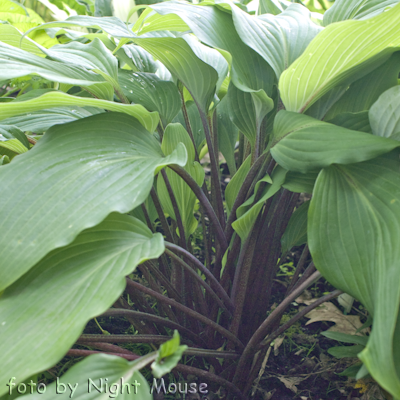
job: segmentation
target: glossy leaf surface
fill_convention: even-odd
[[[8,232],[8,236],[2,236],[1,254],[0,258],[1,290],[7,287],[27,271],[52,249],[67,245],[83,230],[97,224],[113,211],[126,213],[142,203],[149,194],[153,181],[155,171],[170,163],[186,165],[186,151],[181,144],[170,156],[164,157],[159,144],[134,118],[120,114],[98,115],[67,124],[52,127],[30,152],[19,156],[10,164],[1,169],[1,189],[3,194],[1,202],[1,228]],[[14,269],[6,268],[9,264],[14,265]],[[114,146],[109,146],[111,140]]]
[[[400,86],[396,86],[388,90],[380,96],[376,103],[371,108],[369,112],[369,118],[374,135],[400,140]]]
[[[274,158],[283,168],[303,173],[328,166],[335,163],[340,164],[348,164],[371,159],[394,149],[400,145],[396,141],[377,137],[363,132],[353,131],[320,121],[304,115],[284,111],[280,111],[275,120],[274,133],[279,141],[270,151]]]
[[[370,19],[363,21],[346,21],[330,25],[319,34],[306,49],[302,56],[295,61],[282,75],[279,84],[282,99],[288,111],[302,112],[308,108],[331,89],[336,86],[348,83],[365,75],[385,61],[391,54],[400,48],[400,26],[398,22],[400,15],[400,4],[389,11]]]
[[[98,225],[83,232],[69,245],[51,252],[26,274],[5,291],[0,300],[0,328],[2,339],[0,346],[4,356],[0,378],[2,394],[8,388],[4,385],[10,379],[9,375],[21,380],[50,367],[60,360],[76,340],[89,320],[107,310],[117,299],[125,288],[125,276],[133,271],[138,264],[150,258],[158,258],[164,251],[163,239],[160,233],[153,235],[146,225],[130,216],[113,213]],[[24,339],[15,343],[16,335]],[[93,376],[89,374],[86,381]]]
[[[396,397],[400,393],[399,334],[400,275],[399,270],[400,249],[396,242],[400,231],[400,194],[399,155],[397,150],[389,154],[359,164],[332,166],[323,170],[318,177],[310,207],[308,228],[309,246],[316,266],[327,280],[335,286],[362,302],[374,318],[373,328],[366,348],[359,356],[375,379],[388,391]]]
[[[80,97],[69,95],[65,93],[57,91],[53,91],[44,94],[40,97],[24,101],[14,101],[0,104],[0,120],[7,119],[18,115],[54,107],[67,106],[77,107],[78,106],[84,107],[89,106],[127,114],[137,119],[145,128],[151,132],[155,130],[159,120],[158,113],[147,111],[142,105],[136,104],[123,104],[104,100],[85,97]]]

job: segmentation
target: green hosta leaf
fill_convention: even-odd
[[[20,48],[23,50],[44,58],[44,55],[37,46],[32,40],[26,37],[21,41],[22,35],[18,29],[11,25],[7,24],[0,24],[0,41],[5,43],[14,47]]]
[[[366,76],[354,82],[345,93],[333,106],[327,113],[324,120],[329,122],[335,116],[341,113],[355,113],[367,110],[374,104],[381,94],[390,88],[398,84],[397,80],[400,72],[400,51],[392,55],[389,60]]]
[[[160,79],[154,74],[134,72],[119,70],[119,82],[124,94],[131,102],[143,105],[148,111],[156,111],[159,113],[164,126],[165,126],[173,120],[180,110],[182,105],[181,98],[175,84],[170,81],[164,81]]]
[[[256,184],[254,194],[244,203],[237,209],[237,220],[231,225],[243,241],[248,237],[261,210],[265,201],[278,192],[284,182],[287,171],[282,168],[277,168],[272,175],[272,177],[267,176],[262,179]],[[264,182],[268,184],[264,188],[260,198],[256,203],[254,203],[257,192],[260,190],[260,184]]]
[[[60,27],[77,26],[96,29],[101,30],[107,33],[116,38],[133,38],[137,36],[129,29],[127,25],[118,18],[114,17],[101,17],[103,18],[81,15],[70,17],[63,21],[50,22],[45,24],[40,25],[40,29],[44,29],[51,28]],[[33,28],[25,34],[27,34],[37,29],[38,28]]]
[[[188,35],[184,35],[183,38],[188,43],[195,55],[199,58],[204,62],[212,67],[217,71],[218,75],[218,80],[216,86],[216,91],[218,91],[228,74],[229,68],[228,62],[226,60],[221,54],[220,52],[216,50],[202,44],[197,39],[192,36]]]
[[[11,161],[9,157],[5,155],[1,156],[0,157],[0,166],[8,164]]]
[[[161,31],[168,30],[176,32],[185,32],[190,30],[187,24],[183,22],[183,20],[176,15],[161,15],[156,13],[149,8],[142,13],[140,17],[136,22],[133,29],[138,35],[142,35],[149,32],[157,31]]]
[[[400,25],[398,21],[400,17],[400,4],[389,11],[365,21],[347,21],[330,25],[319,34],[310,44],[301,56],[282,74],[279,84],[281,97],[288,111],[294,111],[303,112],[331,89],[344,84],[348,84],[368,73],[382,63],[394,52],[400,48]]]
[[[0,300],[1,341],[0,348],[5,357],[0,376],[0,394],[7,390],[5,383],[14,375],[18,381],[51,367],[61,359],[77,339],[90,319],[104,312],[118,299],[125,287],[125,276],[131,273],[138,264],[150,258],[157,258],[164,252],[163,236],[158,233],[153,235],[146,225],[130,216],[113,213],[97,226],[84,231],[69,245],[51,252],[28,272],[5,291]],[[15,336],[23,338],[16,343]]]
[[[147,381],[139,371],[143,367],[144,361],[148,356],[129,362],[123,358],[105,354],[95,354],[88,357],[71,368],[59,379],[46,387],[45,394],[36,393],[32,395],[22,396],[18,397],[25,400],[45,400],[78,398],[80,400],[97,400],[102,399],[117,398],[121,400],[127,400],[137,397],[143,400],[152,400],[151,390]],[[43,390],[41,385],[38,389]]]
[[[281,239],[282,253],[285,253],[295,246],[299,246],[307,242],[307,215],[309,207],[310,202],[308,201],[300,206],[292,215],[290,219],[287,227]]]
[[[331,339],[345,343],[348,343],[361,345],[365,347],[366,346],[368,341],[368,336],[351,335],[340,332],[327,331],[320,333],[324,336]]]
[[[152,132],[156,129],[159,119],[157,112],[149,112],[142,106],[138,104],[133,105],[117,103],[104,100],[85,97],[80,97],[69,95],[63,92],[53,91],[33,99],[25,101],[14,101],[0,104],[0,120],[12,117],[18,115],[54,107],[67,106],[79,106],[84,107],[86,106],[95,107],[127,114],[137,118],[146,129]]]
[[[10,0],[1,0],[0,3],[0,11],[1,13],[5,12],[14,13],[25,15],[27,14],[25,7],[24,7],[20,4],[18,4],[18,2]]]
[[[253,147],[256,141],[256,136],[261,128],[261,124],[265,116],[273,109],[274,105],[273,100],[269,98],[263,90],[250,92],[246,92],[239,89],[231,82],[227,95],[228,107],[231,118],[233,122],[238,128],[248,139]]]
[[[312,193],[319,171],[310,171],[305,174],[293,171],[290,171],[287,173],[285,181],[282,187],[292,192],[299,193]]]
[[[180,338],[179,334],[177,330],[174,330],[173,338],[166,342],[161,345],[159,350],[157,359],[153,362],[151,366],[153,374],[156,378],[160,378],[164,375],[170,372],[177,364],[181,357],[183,353],[188,347],[185,345],[180,346]]]
[[[381,95],[377,101],[371,108],[369,112],[369,118],[374,135],[400,140],[400,86],[396,86],[388,90]]]
[[[361,345],[357,345],[353,346],[340,346],[332,347],[328,349],[328,353],[333,356],[340,359],[343,358],[349,358],[347,357],[353,358],[357,357],[360,352],[365,349],[365,346]]]
[[[337,115],[332,119],[328,122],[330,123],[347,129],[359,131],[368,133],[372,133],[372,130],[369,119],[369,111],[363,111],[356,113],[342,113]]]
[[[38,133],[43,133],[53,125],[63,124],[74,121],[78,119],[84,118],[103,112],[99,109],[90,107],[85,108],[79,107],[71,107],[56,107],[53,109],[46,109],[39,111],[28,113],[18,115],[18,116],[7,118],[1,121],[2,124],[14,125],[24,132],[28,131]]]
[[[243,43],[235,28],[231,15],[219,9],[218,6],[204,6],[175,1],[170,1],[149,6],[158,13],[164,15],[173,13],[177,15],[187,24],[198,39],[202,42],[214,48],[221,49],[229,52],[232,57],[231,77],[234,84],[243,91],[264,90],[268,96],[272,96],[272,90],[275,79],[273,71],[266,61],[257,53],[252,49]]]
[[[131,44],[132,45],[125,45],[121,48],[126,54],[130,58],[131,58],[138,71],[143,72],[151,73],[155,73],[158,67],[152,56],[145,50],[139,46]]]
[[[349,19],[367,19],[379,14],[399,3],[399,0],[336,0],[333,6],[324,13],[323,21],[325,26],[332,23]]]
[[[86,87],[93,93],[99,97],[109,99],[112,97],[112,86],[100,75],[87,70],[81,67],[67,65],[63,63],[42,58],[28,52],[0,42],[0,79],[9,79],[21,77],[32,74],[38,75],[46,79],[57,82]]]
[[[55,5],[61,10],[69,11],[68,8],[74,10],[79,14],[85,15],[86,13],[90,11],[94,12],[94,4],[95,0],[49,0],[49,2]]]
[[[196,105],[193,101],[188,101],[186,104],[189,121],[191,127],[195,142],[198,151],[199,153],[205,142],[205,135],[203,126],[201,122],[200,115]],[[180,111],[173,121],[180,123],[186,128],[186,123],[182,111]]]
[[[348,164],[367,160],[388,152],[400,146],[396,141],[377,137],[363,132],[353,131],[314,119],[305,115],[281,110],[277,115],[274,126],[274,134],[278,143],[271,148],[271,153],[274,158],[283,168],[293,171],[304,173],[308,171],[326,167],[332,164]]]
[[[298,4],[291,4],[287,9],[277,16],[268,14],[257,17],[252,16],[233,5],[232,10],[233,20],[238,33],[243,42],[256,51],[265,59],[274,70],[277,77],[279,78],[283,71],[290,65],[300,56],[311,41],[322,29],[311,21],[308,9]]]
[[[237,172],[228,184],[225,191],[225,197],[226,201],[227,209],[229,213],[233,206],[240,189],[250,169],[251,165],[251,156],[248,156],[244,162],[241,165]]]
[[[204,170],[199,163],[194,161],[195,155],[193,145],[187,132],[181,124],[174,123],[168,125],[164,133],[162,144],[162,149],[165,155],[169,155],[176,147],[180,142],[185,145],[188,155],[188,160],[184,168],[195,180],[199,186],[202,186],[204,179]],[[193,192],[180,176],[173,171],[168,169],[166,172],[169,181],[174,193],[184,228],[186,237],[193,233],[197,226],[197,221],[194,215],[194,207],[197,199]],[[163,178],[160,175],[157,180],[157,189],[161,203],[165,211],[176,221],[175,213]]]
[[[117,82],[118,78],[118,61],[107,48],[100,39],[96,38],[88,44],[83,44],[79,42],[71,42],[66,44],[53,46],[51,49],[43,49],[43,52],[52,59],[70,65],[82,67],[100,74],[107,80],[112,80],[112,82]]]
[[[231,120],[230,115],[228,109],[228,104],[227,99],[223,99],[218,105],[216,110],[217,116],[217,126],[218,146],[219,150],[222,154],[226,160],[231,177],[233,177],[236,172],[236,164],[234,152],[236,143],[238,139],[239,132],[237,128]]]
[[[93,116],[67,124],[52,127],[31,151],[18,157],[8,166],[1,169],[1,190],[2,194],[0,212],[1,229],[8,233],[0,239],[0,254],[0,290],[8,286],[27,271],[52,249],[63,246],[73,241],[82,230],[97,224],[113,211],[125,213],[140,205],[148,196],[154,179],[154,173],[162,167],[171,163],[182,165],[186,165],[186,151],[182,145],[178,145],[177,150],[164,158],[157,140],[142,127],[137,120],[127,115],[106,113]],[[11,264],[15,267],[11,269],[6,266]]]
[[[288,1],[282,0],[260,0],[259,4],[258,13],[259,15],[268,13],[269,14],[277,15],[281,13],[291,5],[292,3]]]
[[[191,48],[183,38],[175,38],[163,37],[161,38],[137,39],[134,41],[163,63],[175,77],[179,79],[189,91],[194,99],[198,102],[203,111],[207,111],[215,93],[218,76],[216,70],[197,57]]]
[[[309,211],[308,234],[309,247],[316,266],[330,283],[357,299],[365,306],[374,318],[373,328],[366,348],[359,356],[375,380],[396,398],[400,392],[400,339],[399,316],[400,292],[400,271],[399,267],[400,251],[398,240],[400,233],[400,196],[399,153],[397,150],[390,153],[362,163],[347,165],[333,165],[321,171],[316,183]]]
[[[93,14],[97,17],[108,17],[113,16],[113,8],[112,1],[108,0],[95,0],[95,14]]]
[[[24,149],[29,149],[30,147],[29,141],[25,135],[18,127],[11,124],[7,124],[1,123],[0,126],[0,132],[3,136],[4,137],[0,137],[0,140],[15,139],[13,138],[18,139],[18,141],[26,148]],[[23,151],[24,152],[27,150]]]
[[[0,155],[5,155],[12,159],[15,155],[20,154],[27,152],[30,146],[28,141],[26,137],[22,131],[18,128],[16,126],[0,124]]]

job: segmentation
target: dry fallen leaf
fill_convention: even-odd
[[[299,304],[304,304],[309,305],[313,303],[316,299],[313,299],[312,296],[311,292],[310,292],[307,290],[305,290],[299,297],[295,299],[295,302]]]
[[[307,379],[308,378],[296,377],[288,377],[277,375],[276,374],[276,378],[277,378],[284,384],[286,388],[294,392],[295,393],[297,393],[298,390],[296,385],[300,384],[303,380]]]
[[[314,322],[323,321],[328,321],[336,324],[327,330],[330,331],[339,332],[352,335],[362,335],[368,331],[367,328],[357,334],[357,330],[362,326],[359,316],[349,315],[344,315],[333,303],[327,302],[318,307],[307,314],[306,313],[306,317],[310,319],[305,325],[308,325]]]
[[[284,340],[284,337],[279,337],[274,340],[274,354],[276,357],[279,353],[279,348],[282,344]]]

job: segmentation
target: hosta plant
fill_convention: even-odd
[[[7,22],[0,24],[0,161],[0,355],[0,394],[7,394],[10,377],[20,382],[55,365],[66,354],[79,357],[103,350],[97,374],[132,375],[138,369],[122,359],[136,356],[121,343],[163,343],[178,329],[191,361],[174,367],[185,379],[189,374],[226,390],[231,398],[246,398],[271,342],[312,308],[344,292],[361,302],[373,319],[371,334],[358,354],[361,363],[358,378],[368,373],[395,399],[400,399],[400,177],[399,173],[400,107],[400,1],[338,0],[320,18],[302,5],[281,0],[261,0],[256,16],[248,12],[244,4],[206,0],[197,5],[176,0],[134,8],[123,21],[115,17],[73,16],[64,21],[42,24],[25,31]],[[279,265],[293,246],[306,245],[285,296],[272,312],[272,299]],[[321,276],[337,288],[280,325],[281,318],[294,299]],[[81,335],[88,321],[99,315],[126,317],[138,335]],[[224,158],[231,178],[226,188],[221,179],[220,162]],[[81,375],[94,368],[88,359],[74,366]],[[140,18],[133,24],[124,22],[140,9]],[[311,200],[299,203],[300,193],[308,193]],[[41,33],[52,40],[35,40]]]

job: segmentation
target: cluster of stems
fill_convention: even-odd
[[[165,253],[157,260],[149,260],[139,266],[141,279],[135,280],[127,277],[126,293],[102,317],[125,317],[140,334],[134,335],[82,335],[77,342],[98,350],[71,349],[69,355],[82,356],[101,351],[133,360],[140,356],[119,346],[128,343],[140,343],[159,344],[169,339],[173,328],[178,330],[184,343],[189,346],[185,354],[186,365],[179,363],[173,373],[191,374],[216,385],[225,387],[231,398],[246,398],[270,344],[276,338],[308,312],[322,303],[339,295],[341,291],[335,291],[321,298],[294,316],[284,324],[280,325],[281,318],[292,302],[321,276],[312,263],[306,269],[306,264],[310,257],[308,247],[305,246],[290,284],[277,307],[271,312],[271,298],[276,282],[276,276],[280,260],[287,256],[281,253],[281,238],[298,203],[299,195],[282,188],[264,203],[248,237],[243,242],[233,229],[237,209],[254,193],[257,182],[274,170],[276,164],[266,149],[264,134],[266,123],[258,124],[256,143],[253,149],[241,133],[237,160],[239,168],[246,157],[251,157],[251,165],[228,216],[224,204],[219,165],[218,136],[216,112],[208,116],[205,109],[197,104],[206,139],[211,167],[210,184],[199,186],[185,169],[177,165],[169,166],[190,188],[198,199],[200,206],[199,222],[202,232],[201,254],[196,257],[193,253],[193,244],[190,236],[184,229],[184,224],[174,192],[165,170],[161,170],[156,179],[163,179],[174,210],[174,219],[166,217],[155,187],[150,192],[165,239]],[[187,129],[195,150],[195,161],[200,161],[182,92],[182,109]],[[144,203],[141,208],[149,229],[155,230]],[[262,183],[254,199],[258,201],[263,188]],[[158,129],[161,139],[164,135],[161,124]],[[214,372],[205,372],[211,365]]]

